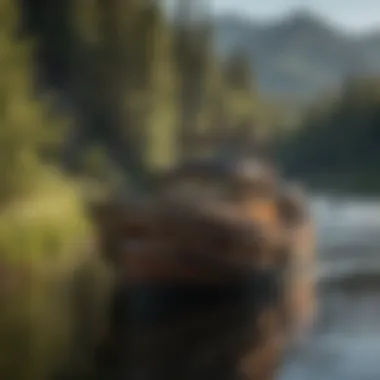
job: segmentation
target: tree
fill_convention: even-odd
[[[152,4],[142,11],[140,26],[146,33],[145,45],[147,65],[145,87],[145,112],[142,118],[142,134],[141,145],[142,159],[148,171],[157,171],[171,166],[178,159],[178,143],[177,139],[178,129],[178,114],[177,109],[179,104],[177,100],[178,80],[177,70],[174,63],[173,44],[173,33],[158,4]]]
[[[26,40],[18,41],[16,37],[18,28],[18,8],[14,1],[5,0],[0,3],[0,53],[1,57],[0,64],[1,77],[0,84],[0,182],[0,202],[3,203],[32,189],[41,168],[41,158],[57,139],[61,126],[55,118],[49,115],[47,105],[37,100],[35,96],[34,67],[31,60],[32,48],[31,42]]]
[[[180,147],[181,159],[185,159],[194,154],[199,146],[200,138],[205,123],[204,118],[206,115],[208,92],[208,84],[210,81],[210,60],[212,57],[212,39],[209,21],[206,14],[194,21],[194,16],[200,16],[204,13],[202,4],[198,1],[194,2],[188,2],[183,0],[179,0],[175,31],[175,42],[174,46],[175,58],[177,65],[179,77],[180,121],[180,127],[178,143]]]
[[[255,115],[254,111],[255,93],[253,87],[253,73],[248,58],[243,54],[239,52],[229,58],[225,65],[224,80],[225,78],[226,94],[228,97],[228,102],[231,115],[233,119],[233,124],[237,126],[246,120],[253,117]]]
[[[380,107],[379,82],[377,78],[350,78],[342,87],[341,92],[326,102],[326,98],[319,100],[305,115],[298,130],[289,136],[282,153],[284,163],[290,174],[300,176],[313,182],[317,181],[320,185],[343,186],[347,188],[372,187],[370,183],[375,184],[378,170],[380,141],[378,137],[379,126],[378,117]]]

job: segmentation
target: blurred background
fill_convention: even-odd
[[[315,329],[299,349],[290,354],[280,374],[280,379],[373,380],[380,375],[380,363],[376,355],[380,350],[380,176],[380,5],[373,0],[281,0],[269,0],[261,4],[247,0],[177,0],[157,1],[117,0],[0,0],[0,378],[10,380],[44,380],[63,373],[73,379],[86,372],[94,346],[104,326],[104,305],[112,279],[107,269],[98,257],[94,229],[88,217],[87,202],[100,195],[147,189],[155,175],[182,161],[223,151],[226,156],[236,150],[248,152],[263,146],[275,157],[286,177],[301,180],[309,189],[318,232],[320,310]]]

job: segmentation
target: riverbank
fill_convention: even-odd
[[[380,176],[376,173],[369,173],[361,171],[349,173],[348,174],[342,173],[337,173],[321,174],[304,177],[300,177],[299,181],[313,193],[328,194],[334,197],[344,198],[349,197],[371,198],[380,197]]]

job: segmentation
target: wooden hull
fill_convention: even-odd
[[[202,196],[197,192],[181,197],[163,196],[163,192],[147,207],[116,208],[98,218],[101,239],[118,276],[118,284],[112,304],[111,332],[108,341],[103,367],[115,374],[110,379],[133,379],[143,375],[144,380],[157,379],[238,379],[242,376],[253,380],[269,380],[274,378],[291,330],[301,330],[308,327],[315,307],[314,282],[310,275],[290,270],[301,266],[312,267],[314,258],[314,228],[307,218],[301,223],[291,223],[289,215],[283,212],[276,192],[248,194],[246,189],[239,197],[226,198],[226,192],[216,192]]]

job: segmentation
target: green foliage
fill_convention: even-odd
[[[83,209],[83,203],[76,188],[65,179],[49,171],[43,177],[36,192],[8,206],[0,215],[0,262],[5,271],[8,286],[1,286],[1,302],[5,306],[0,318],[0,334],[2,338],[0,346],[0,378],[23,380],[44,380],[62,364],[61,360],[66,357],[73,338],[73,327],[75,323],[67,286],[70,283],[75,269],[84,259],[83,242],[89,239],[91,230]]]
[[[73,32],[72,67],[75,74],[72,80],[82,112],[84,127],[88,135],[97,139],[102,136],[106,142],[106,149],[115,162],[137,182],[142,181],[151,173],[172,165],[179,159],[199,154],[206,148],[213,150],[220,142],[220,135],[224,133],[220,120],[227,120],[231,126],[238,125],[244,120],[260,113],[258,97],[253,88],[251,68],[245,58],[241,54],[226,66],[215,56],[211,26],[207,22],[191,29],[168,22],[159,2],[151,3],[114,0],[100,2],[80,0],[73,7]]]
[[[17,39],[17,2],[5,0],[0,2],[0,204],[0,302],[1,306],[0,321],[0,378],[12,380],[49,380],[52,374],[66,364],[65,360],[75,344],[74,333],[78,321],[74,314],[75,308],[71,303],[73,276],[77,269],[85,262],[86,254],[83,243],[91,239],[92,231],[83,208],[84,202],[76,185],[49,166],[57,148],[64,124],[53,115],[48,103],[41,102],[35,97],[34,69],[32,62],[32,47],[29,41]],[[103,280],[93,280],[92,283],[106,284]],[[91,270],[94,275],[100,271],[95,268]],[[81,304],[86,304],[87,300],[83,299]]]
[[[34,75],[33,68],[30,64],[31,50],[31,45],[29,41],[17,41],[15,38],[17,14],[14,2],[5,0],[1,2],[1,14],[4,18],[8,17],[6,21],[0,25],[0,70],[1,74],[0,85],[0,192],[0,203],[3,203],[30,190],[40,170],[40,156],[53,144],[57,143],[57,121],[48,115],[46,105],[36,100],[34,96]]]
[[[377,172],[379,168],[380,136],[379,130],[380,126],[380,81],[376,78],[358,78],[347,81],[339,96],[317,105],[307,113],[300,128],[288,137],[281,154],[289,171],[293,175],[300,176],[320,185],[324,182],[322,178],[328,178],[331,186],[346,187],[350,189],[369,189],[376,184]],[[360,178],[357,173],[361,173]]]
[[[143,142],[143,160],[148,170],[152,171],[164,169],[172,165],[177,158],[177,130],[178,116],[176,110],[178,103],[176,97],[176,84],[177,74],[173,59],[173,53],[172,49],[173,37],[170,29],[159,8],[152,8],[145,20],[151,25],[146,29],[150,31],[147,49],[149,64],[149,68],[147,72],[147,114],[145,118],[145,142]]]
[[[107,174],[110,169],[110,163],[107,154],[104,149],[100,146],[90,146],[84,153],[82,159],[82,165],[83,174],[100,180],[104,180],[107,178]]]

